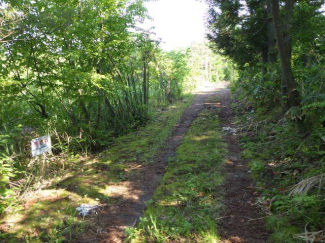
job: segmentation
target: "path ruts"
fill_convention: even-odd
[[[222,187],[224,193],[223,197],[224,211],[219,222],[221,238],[221,243],[266,243],[269,233],[266,229],[264,222],[264,218],[260,216],[260,209],[256,206],[257,196],[254,192],[253,186],[253,182],[248,175],[249,167],[248,169],[247,161],[241,158],[241,150],[237,140],[237,137],[227,132],[224,139],[228,146],[228,154],[226,158],[226,163],[223,169],[223,173],[226,174],[225,182]],[[230,91],[226,87],[217,92],[221,99],[221,108],[219,116],[221,126],[226,127],[233,127],[233,122],[234,115],[230,107]]]
[[[124,230],[135,225],[146,208],[145,202],[151,199],[158,185],[162,178],[169,160],[176,155],[176,149],[180,144],[183,137],[200,111],[210,104],[205,103],[206,99],[212,96],[216,95],[217,90],[222,86],[218,87],[219,85],[207,83],[201,87],[200,91],[196,92],[194,100],[192,104],[183,114],[178,124],[173,128],[172,135],[165,141],[165,145],[154,158],[153,162],[148,165],[139,165],[135,174],[129,177],[127,181],[122,182],[111,185],[113,192],[113,197],[118,200],[114,203],[103,208],[98,216],[95,228],[99,231],[82,238],[79,242],[85,242],[118,243],[122,242],[125,237]]]
[[[112,191],[112,195],[116,200],[111,204],[103,208],[98,216],[95,224],[96,232],[82,238],[79,242],[121,243],[125,237],[124,232],[126,228],[134,226],[136,224],[146,208],[145,202],[151,199],[164,174],[169,160],[176,155],[176,151],[188,129],[200,111],[214,104],[205,103],[209,97],[218,95],[221,99],[221,107],[219,115],[221,126],[232,127],[233,114],[230,108],[230,104],[229,91],[226,83],[219,83],[217,84],[207,84],[203,86],[201,90],[196,93],[195,98],[191,106],[184,112],[180,121],[174,128],[170,137],[165,141],[165,145],[154,158],[153,162],[148,165],[140,165],[135,169],[136,173],[129,177],[127,181],[111,184]],[[264,222],[260,215],[260,211],[255,204],[256,199],[257,199],[252,186],[253,182],[249,179],[247,162],[239,157],[241,152],[236,136],[229,134],[225,134],[225,141],[228,145],[228,153],[223,171],[226,175],[225,182],[220,190],[224,192],[223,197],[224,210],[221,215],[217,215],[220,219],[218,224],[221,237],[220,243],[266,243],[268,234],[265,228]]]

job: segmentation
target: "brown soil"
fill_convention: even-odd
[[[201,91],[197,92],[193,103],[184,113],[180,121],[173,130],[170,138],[165,141],[165,145],[155,157],[152,163],[148,165],[138,165],[134,166],[133,172],[124,182],[116,183],[110,185],[112,198],[114,198],[114,202],[102,208],[92,226],[88,229],[87,234],[82,237],[78,242],[84,242],[119,243],[125,239],[124,229],[136,225],[146,206],[145,202],[149,200],[153,195],[164,173],[169,160],[176,155],[176,150],[193,121],[201,110],[212,105],[205,102],[209,97],[217,95],[221,96],[222,106],[220,112],[221,126],[232,126],[232,119],[233,115],[230,108],[229,90],[226,87],[227,83],[220,83],[217,85],[205,84]],[[235,136],[228,134],[225,137],[228,147],[229,152],[226,165],[223,172],[227,174],[226,181],[222,188],[225,192],[224,197],[225,210],[220,221],[222,242],[227,243],[232,242],[237,243],[241,243],[245,242],[254,243],[266,242],[268,233],[265,229],[263,221],[260,217],[259,210],[255,204],[256,196],[252,187],[252,182],[248,177],[248,168],[246,162],[239,157],[241,151]]]
[[[241,151],[236,135],[229,133],[227,133],[224,138],[228,146],[228,154],[226,158],[226,164],[223,169],[223,173],[227,175],[225,183],[223,185],[224,197],[223,202],[225,206],[225,210],[219,223],[222,242],[227,243],[263,243],[267,242],[269,232],[266,230],[264,220],[256,203],[258,195],[254,190],[253,182],[249,177],[248,173],[249,169],[246,161],[240,157]],[[230,107],[231,102],[230,97],[229,90],[226,88],[220,91],[222,107],[219,116],[220,122],[222,127],[230,127],[234,128],[233,121],[234,115]]]

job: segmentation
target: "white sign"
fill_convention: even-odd
[[[33,157],[37,156],[46,152],[50,152],[51,150],[51,140],[50,136],[43,136],[32,140],[31,143],[31,149],[32,155]]]

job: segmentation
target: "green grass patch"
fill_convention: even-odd
[[[262,194],[259,201],[261,208],[265,211],[266,217],[266,223],[269,229],[273,232],[270,237],[270,242],[279,243],[285,242],[290,243],[307,242],[299,236],[315,237],[315,239],[320,239],[324,233],[325,217],[324,203],[325,199],[325,195],[324,184],[320,182],[310,187],[308,191],[297,193],[291,193],[293,187],[302,181],[308,186],[308,179],[325,173],[325,160],[324,143],[322,139],[325,133],[324,128],[320,128],[303,133],[300,131],[297,123],[284,117],[279,121],[279,112],[275,110],[271,111],[267,111],[262,108],[257,109],[255,112],[245,111],[245,108],[237,105],[237,124],[242,127],[241,142],[241,146],[244,150],[243,155],[249,162],[251,175],[257,183],[257,188]]]
[[[63,242],[69,240],[71,240],[78,235],[85,225],[85,221],[81,218],[77,216],[76,207],[83,203],[90,204],[94,204],[97,202],[89,198],[85,198],[73,193],[62,190],[44,190],[31,196],[26,200],[21,209],[6,215],[0,222],[1,231],[0,238],[0,242],[50,242]]]
[[[218,236],[216,220],[220,211],[221,204],[220,199],[220,194],[218,188],[221,184],[223,179],[219,171],[226,150],[221,138],[216,109],[205,109],[193,123],[178,149],[176,158],[170,161],[165,174],[160,185],[156,191],[153,199],[148,202],[148,207],[137,228],[127,229],[129,235],[128,240],[133,243],[142,242],[218,242]]]
[[[91,160],[76,162],[73,167],[70,167],[64,179],[54,177],[52,185],[37,193],[29,194],[3,216],[0,220],[0,242],[69,242],[77,238],[87,225],[91,223],[91,219],[78,216],[75,208],[83,204],[104,204],[109,203],[113,200],[111,187],[117,183],[126,180],[131,172],[130,168],[140,164],[150,163],[155,155],[164,144],[164,142],[171,133],[172,129],[179,120],[185,109],[192,103],[193,95],[188,95],[181,101],[177,102],[163,110],[158,111],[150,123],[133,132],[115,139],[114,144],[108,149]]]

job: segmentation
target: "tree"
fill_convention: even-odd
[[[224,54],[232,59],[243,74],[240,79],[245,80],[246,89],[253,93],[256,98],[270,97],[267,99],[276,100],[282,105],[284,112],[293,107],[299,107],[301,99],[299,92],[300,86],[294,77],[294,71],[292,68],[292,52],[294,49],[292,43],[300,42],[300,47],[303,47],[308,41],[299,41],[308,37],[311,44],[320,38],[314,32],[303,35],[302,32],[306,33],[311,29],[306,26],[300,28],[297,26],[302,26],[300,18],[294,15],[300,11],[305,21],[311,23],[315,29],[320,33],[319,28],[313,19],[321,20],[321,16],[317,12],[321,5],[321,1],[296,2],[293,0],[284,0],[285,4],[281,5],[278,0],[259,0],[233,1],[209,0],[210,12],[208,22],[210,29],[209,39],[217,48],[222,50]],[[278,68],[277,55],[279,58],[281,70]],[[261,73],[256,72],[260,66]],[[277,73],[281,73],[280,77]]]
[[[288,97],[288,102],[286,102],[287,109],[296,106],[300,106],[300,97],[299,93],[297,89],[297,84],[294,78],[291,66],[291,52],[292,48],[291,43],[292,43],[291,32],[293,18],[293,14],[294,0],[286,0],[285,7],[286,12],[285,13],[286,19],[285,17],[284,25],[282,28],[281,18],[279,12],[279,4],[278,0],[272,0],[272,11],[277,43],[281,64],[282,74],[282,79],[281,88],[283,97]]]

